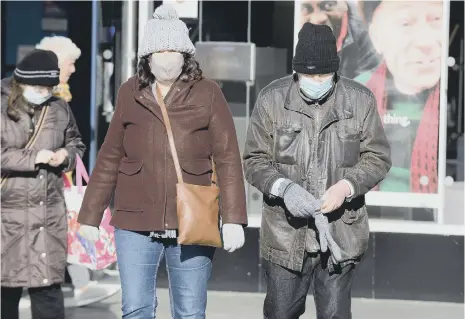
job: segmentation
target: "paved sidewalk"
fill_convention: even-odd
[[[387,300],[353,299],[353,319],[464,319],[464,305],[460,304]],[[207,314],[207,318],[214,319],[262,319],[262,309],[264,294],[228,292],[219,292],[211,291],[209,294]],[[86,307],[67,309],[67,319],[121,319],[120,301],[121,295],[119,293],[103,302]],[[157,314],[157,319],[171,319],[168,292],[164,289],[160,289],[158,293],[159,303]],[[301,318],[316,318],[312,297],[307,299],[307,313]],[[30,319],[29,310],[21,310],[20,319]]]

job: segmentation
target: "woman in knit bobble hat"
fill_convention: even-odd
[[[104,142],[100,150],[81,208],[78,220],[81,224],[81,235],[95,241],[98,237],[98,229],[104,209],[109,205],[113,192],[115,197],[115,209],[111,224],[115,227],[115,237],[122,288],[122,304],[123,318],[142,319],[154,318],[156,307],[156,278],[161,259],[165,257],[168,273],[173,318],[205,318],[207,284],[211,271],[214,248],[196,245],[182,246],[177,243],[176,172],[160,105],[161,98],[166,105],[182,170],[182,176],[185,183],[208,186],[212,183],[212,157],[215,163],[220,189],[220,209],[222,221],[223,248],[231,253],[244,245],[244,227],[247,223],[244,183],[241,160],[232,114],[219,86],[214,82],[205,78],[194,56],[195,48],[190,39],[186,25],[179,19],[175,10],[170,5],[162,5],[156,9],[153,19],[149,20],[145,28],[144,39],[139,45],[139,61],[137,74],[124,83],[119,90],[115,112]]]

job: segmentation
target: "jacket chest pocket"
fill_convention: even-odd
[[[293,126],[277,127],[275,131],[274,142],[274,158],[277,163],[284,164],[293,165],[297,163],[299,151],[298,152],[301,137],[302,133],[302,126],[298,125]]]
[[[119,168],[117,184],[115,192],[115,204],[116,210],[134,212],[143,212],[143,196],[144,192],[143,177],[143,162],[140,160],[134,160],[124,159],[120,164]]]
[[[359,132],[346,132],[336,131],[334,135],[334,144],[333,152],[335,153],[335,157],[339,167],[353,167],[359,161],[360,153],[360,140],[361,136]]]

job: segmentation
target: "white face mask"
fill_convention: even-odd
[[[184,62],[184,58],[182,53],[176,52],[163,52],[159,53],[153,53],[151,60],[151,70],[155,77],[158,82],[164,83],[171,83],[175,81],[181,73]]]
[[[35,105],[40,105],[42,104],[51,98],[52,94],[51,92],[43,93],[37,92],[33,87],[27,86],[23,88],[23,97],[29,102]]]

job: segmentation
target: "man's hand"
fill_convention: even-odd
[[[59,166],[64,162],[68,155],[68,153],[66,149],[59,149],[59,150],[55,152],[50,161],[49,164],[50,165],[54,167],[58,167]]]
[[[329,188],[324,194],[321,198],[323,202],[321,209],[322,213],[329,213],[337,209],[342,205],[346,198],[350,195],[351,191],[346,181],[342,180],[337,183]]]
[[[315,199],[315,197],[299,185],[294,183],[289,180],[285,180],[280,186],[280,195],[283,199],[287,209],[294,216],[300,218],[308,218],[313,217],[316,212],[320,210],[321,204],[320,200]]]
[[[55,153],[49,150],[41,150],[36,154],[35,164],[49,164]]]

